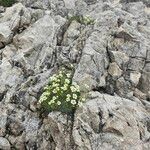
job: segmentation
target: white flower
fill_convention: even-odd
[[[59,101],[58,100],[57,105],[61,105],[61,102]]]
[[[53,75],[51,78],[50,76],[50,80],[53,80],[54,79]]]
[[[83,103],[82,102],[78,102],[78,106],[81,107],[82,107]]]
[[[70,82],[70,80],[69,79],[65,79],[65,83],[69,84]]]
[[[62,80],[58,79],[57,78],[57,82],[60,82]]]
[[[71,83],[73,84],[73,87],[71,87],[72,92],[76,92],[74,91],[80,92],[80,88],[78,84],[75,82]]]
[[[44,90],[50,89],[49,88],[48,84],[45,88],[44,86]]]
[[[49,96],[51,94],[49,92],[45,92],[41,95],[44,97]]]
[[[62,71],[59,73],[59,77],[63,77]]]
[[[69,94],[67,94],[67,98],[70,98],[72,96]]]
[[[56,90],[59,91],[61,89],[58,87],[56,87]]]
[[[51,100],[48,104],[50,105],[56,102],[53,100]]]
[[[53,93],[57,93],[57,90],[55,89],[54,88]]]
[[[52,101],[48,102],[49,106],[50,105],[54,103],[56,102],[54,100],[50,100]]]
[[[69,102],[70,100],[69,96],[68,98],[67,96],[66,101]]]
[[[51,77],[50,78],[51,81],[56,81],[58,79],[54,76],[53,76]]]
[[[64,84],[64,87],[68,87],[68,84]]]
[[[79,85],[75,85],[76,91],[79,92],[80,92],[80,88]]]
[[[76,89],[77,92],[80,92],[80,89]]]
[[[40,98],[39,103],[41,104],[43,101],[44,100]]]
[[[57,99],[55,95],[52,99],[52,100],[56,100]]]
[[[52,104],[51,101],[47,104],[51,105]]]
[[[53,82],[52,87],[56,87],[60,85],[56,83],[54,83]]]
[[[83,103],[86,99],[84,98],[82,98]]]
[[[76,104],[76,100],[71,100],[71,104],[75,105]]]
[[[43,93],[40,98],[39,103],[41,103],[46,100],[47,100],[47,98]]]
[[[62,90],[66,91],[67,89],[66,85],[65,87],[61,87]]]
[[[70,78],[71,74],[69,73],[65,75],[68,76],[66,77]]]
[[[67,87],[64,87],[64,91],[68,90],[67,89]]]
[[[72,92],[76,92],[76,88],[73,86],[70,87],[70,88]]]
[[[76,99],[77,99],[77,95],[75,94],[73,94],[73,98]]]

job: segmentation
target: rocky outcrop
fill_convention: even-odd
[[[75,114],[72,131],[71,130],[73,145],[69,146],[70,142],[67,137],[70,135],[67,131],[67,127],[71,123],[66,122],[67,118],[61,114],[56,112],[57,113],[49,113],[48,120],[51,126],[52,132],[52,136],[56,144],[56,149],[67,149],[71,149],[71,146],[75,149],[79,150],[82,149],[92,150],[93,149],[103,150],[108,149],[149,149],[149,129],[148,125],[149,119],[149,114],[142,105],[140,101],[136,102],[116,96],[112,96],[105,94],[101,94],[98,92],[90,92],[88,95],[88,101],[82,108],[77,110]]]
[[[18,0],[16,4],[9,8],[0,7],[0,149],[16,149],[23,150],[27,149],[50,150],[110,150],[150,150],[150,35],[150,5],[149,0],[108,0],[104,1],[92,0]],[[37,104],[43,88],[48,82],[50,76],[58,71],[62,65],[68,69],[70,62],[75,68],[73,79],[80,85],[82,91],[87,97],[86,103],[73,114],[67,115],[60,112],[52,112],[47,115],[41,114]],[[93,20],[86,23],[78,18],[83,18],[87,16]]]

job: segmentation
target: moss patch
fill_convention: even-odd
[[[80,23],[86,25],[93,25],[95,21],[93,20],[95,19],[93,19],[88,16],[71,16],[73,17],[69,17],[68,19],[71,23],[74,19],[75,20]]]

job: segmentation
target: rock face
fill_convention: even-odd
[[[8,140],[2,137],[0,137],[0,149],[5,150],[10,150],[10,144]]]
[[[150,150],[150,4],[149,0],[108,0],[104,1],[92,0],[18,0],[16,4],[8,8],[0,7],[0,149],[5,150],[13,149],[26,150],[87,150]],[[72,117],[58,112],[52,112],[42,117],[37,104],[43,88],[48,82],[50,76],[59,70],[61,66],[67,67],[71,63],[75,68],[73,79],[79,84],[83,93],[86,93],[87,99],[83,107],[78,109]],[[82,20],[76,18],[89,16],[95,23],[86,23]]]
[[[77,149],[98,149],[102,150],[107,149],[137,149],[148,148],[149,140],[148,142],[149,135],[148,128],[144,124],[146,125],[146,122],[144,123],[149,116],[142,105],[127,99],[121,98],[116,96],[112,96],[104,94],[101,94],[97,92],[90,92],[89,95],[89,101],[84,105],[82,109],[78,110],[76,114],[75,119],[73,131],[73,135],[76,146],[77,144]]]

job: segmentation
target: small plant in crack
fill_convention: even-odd
[[[77,107],[81,107],[83,103],[85,100],[86,99],[81,96],[80,88],[79,85],[75,82],[72,81],[72,74],[70,73],[66,73],[65,69],[62,70],[58,72],[60,73],[56,74],[55,74],[51,77],[50,78],[50,82],[45,86],[43,94],[40,96],[39,103],[40,103],[42,108],[49,112],[54,111],[60,111],[64,113],[73,113],[76,109]]]
[[[15,2],[16,4],[16,0],[0,0],[0,6],[9,7],[13,5]]]
[[[86,25],[93,25],[95,22],[96,21],[89,16],[73,16],[71,17],[70,17],[67,19],[71,22],[75,20],[80,23]]]

